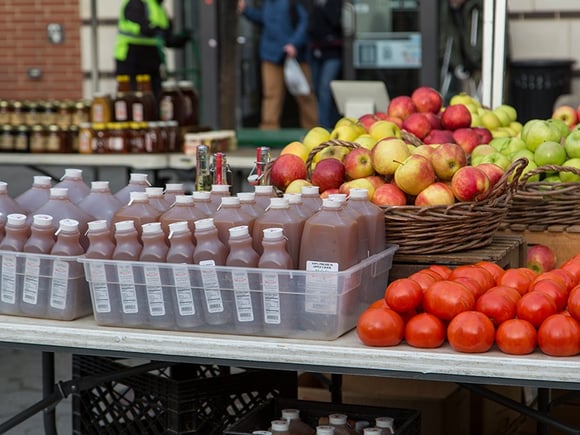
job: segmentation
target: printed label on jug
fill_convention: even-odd
[[[52,279],[50,297],[50,307],[57,309],[64,310],[66,306],[68,281],[69,275],[69,263],[65,261],[55,260],[53,264]]]
[[[22,301],[29,304],[36,305],[38,300],[40,265],[41,260],[37,257],[27,257],[25,261]]]
[[[193,296],[188,268],[176,266],[173,269],[173,276],[174,280],[179,312],[180,316],[189,316],[196,314]]]
[[[138,313],[137,297],[132,266],[124,264],[118,264],[118,274],[123,313],[128,314],[133,314]]]
[[[154,265],[144,265],[144,273],[146,286],[146,290],[150,314],[152,316],[165,316],[165,307],[162,288],[160,272],[159,267]]]
[[[3,255],[2,262],[2,271],[1,280],[0,299],[3,303],[10,304],[16,304],[16,256],[12,255]]]
[[[333,272],[338,272],[338,263],[307,261],[306,268],[307,272],[317,272],[306,274],[305,291],[305,312],[324,314],[337,314],[338,279],[338,275]]]
[[[202,267],[201,270],[201,275],[207,307],[209,313],[220,313],[224,311],[224,306],[220,290],[219,289],[219,283],[216,271],[212,268],[216,263],[212,260],[206,260],[199,263]]]
[[[96,312],[101,313],[111,313],[111,307],[105,269],[105,265],[97,263],[90,263],[90,274],[92,282],[91,283],[93,292],[94,306]]]
[[[254,321],[254,316],[252,303],[249,283],[248,274],[242,271],[232,271],[232,278],[237,314],[237,318],[239,322],[249,322]]]
[[[271,273],[265,271],[262,275],[263,305],[264,305],[264,320],[266,324],[281,324],[280,292],[278,278],[278,274],[273,272]]]

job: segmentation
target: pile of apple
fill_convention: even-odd
[[[357,119],[342,117],[331,132],[319,126],[308,131],[302,142],[293,142],[287,145],[271,167],[269,182],[285,193],[299,192],[304,185],[317,185],[323,198],[333,193],[348,193],[351,188],[366,188],[373,203],[382,206],[397,206],[408,205],[423,206],[448,205],[458,202],[485,200],[507,167],[497,164],[492,158],[482,156],[476,166],[469,163],[469,155],[481,144],[487,144],[493,139],[518,134],[517,114],[513,107],[504,105],[492,110],[485,109],[473,98],[464,94],[454,96],[447,107],[443,108],[441,94],[430,87],[423,86],[416,89],[411,96],[399,96],[392,99],[386,112],[366,114]],[[338,145],[316,148],[332,139],[357,143],[356,149]],[[414,135],[419,141],[412,140]]]

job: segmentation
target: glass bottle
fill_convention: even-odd
[[[45,126],[36,124],[30,128],[29,151],[32,153],[43,153],[47,151],[47,137],[48,131]]]
[[[199,125],[198,104],[198,98],[197,94],[194,89],[192,82],[184,80],[178,82],[178,87],[184,98],[184,105],[185,109],[184,120],[184,125],[189,126],[195,126]]]
[[[107,128],[108,124],[102,123],[93,123],[92,126],[93,135],[92,136],[91,149],[91,153],[100,154],[109,153],[109,131]]]
[[[25,153],[29,152],[30,127],[26,125],[21,125],[17,127],[16,134],[14,140],[14,152]]]
[[[159,119],[157,104],[155,97],[152,91],[150,75],[146,74],[141,74],[136,77],[137,86],[137,90],[136,90],[132,108],[133,121],[138,122],[143,122],[154,121]]]
[[[114,110],[114,120],[118,122],[128,122],[132,120],[132,108],[133,98],[131,94],[131,90],[130,75],[116,75],[117,91],[112,103]]]
[[[107,124],[108,136],[108,151],[112,153],[118,153],[123,154],[128,152],[127,135],[128,131],[127,127],[129,123],[123,122],[112,122]]]
[[[14,151],[14,131],[13,127],[9,124],[3,124],[2,127],[2,131],[0,137],[0,151],[5,152],[10,152]]]
[[[98,92],[94,94],[93,99],[91,105],[91,122],[96,123],[107,123],[113,121],[112,110],[112,103],[111,98],[109,94],[104,92]]]

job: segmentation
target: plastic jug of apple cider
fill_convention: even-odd
[[[129,183],[123,187],[114,194],[115,197],[120,200],[123,205],[127,204],[130,199],[130,192],[134,191],[138,191],[145,192],[145,189],[150,186],[148,179],[148,175],[144,173],[131,173],[130,176]]]
[[[358,244],[357,250],[358,256],[358,260],[361,261],[368,257],[369,247],[369,233],[365,227],[366,223],[362,214],[357,209],[347,206],[348,201],[347,200],[346,194],[331,194],[328,198],[341,204],[343,213],[351,217],[357,224],[358,238],[357,236]]]
[[[287,199],[281,198],[270,198],[270,205],[262,216],[255,220],[253,234],[254,248],[258,254],[262,253],[262,247],[263,229],[275,227],[283,228],[287,241],[287,248],[293,262],[292,268],[297,268],[299,259],[301,237],[305,222],[305,218],[300,218],[297,214],[291,211],[290,206]]]
[[[316,435],[334,435],[334,427],[325,425],[321,425],[323,426],[317,426],[316,429]]]
[[[30,230],[27,224],[27,219],[26,215],[18,213],[12,213],[7,215],[7,219],[5,227],[5,235],[0,244],[0,251],[7,251],[22,252],[29,235]]]
[[[210,208],[213,215],[218,208],[221,204],[222,197],[227,197],[231,196],[230,185],[222,184],[213,184],[210,193]]]
[[[301,191],[303,205],[310,210],[311,215],[317,212],[321,208],[322,204],[322,200],[320,196],[319,190],[319,186],[302,186]]]
[[[284,199],[288,200],[289,205],[292,212],[297,214],[299,218],[305,220],[311,216],[310,209],[306,208],[303,203],[300,193],[285,193],[283,196]]]
[[[78,206],[97,220],[106,220],[110,226],[114,215],[124,204],[112,194],[109,185],[109,181],[92,181],[89,195],[88,195],[78,203]]]
[[[270,199],[277,196],[272,185],[255,185],[254,187],[255,199],[257,204],[262,211],[265,211],[270,205]]]
[[[212,217],[215,210],[212,209],[211,199],[209,191],[193,191],[192,194],[194,204],[197,209],[207,217]]]
[[[226,265],[238,268],[245,268],[245,270],[241,269],[233,269],[231,272],[231,287],[234,293],[235,307],[235,324],[236,331],[248,333],[254,333],[262,330],[262,311],[261,296],[258,291],[260,287],[260,272],[248,270],[258,268],[259,257],[252,245],[252,240],[247,225],[241,226],[233,227],[229,229],[229,245],[230,251],[226,260]]]
[[[348,418],[345,414],[335,413],[328,416],[329,425],[334,427],[334,435],[357,435],[356,431],[348,425]]]
[[[371,202],[368,198],[368,189],[351,189],[347,204],[347,208],[353,208],[359,212],[363,217],[364,227],[368,232],[369,248],[369,254],[372,255],[382,252],[386,248],[385,233],[385,224],[384,213],[382,209]]]
[[[315,429],[303,421],[302,421],[300,417],[300,413],[299,409],[282,409],[281,414],[283,419],[289,421],[289,429],[291,434],[300,435],[315,435]]]
[[[168,210],[171,205],[164,196],[163,187],[149,187],[145,189],[148,197],[150,206],[151,205],[162,213]]]
[[[163,231],[159,222],[153,222],[149,223],[143,224],[142,229],[142,241],[143,247],[139,259],[140,261],[157,262],[165,262],[166,260],[167,252],[169,248]]]
[[[286,420],[272,420],[271,423],[270,428],[268,429],[272,434],[273,435],[291,435],[291,433],[289,429],[289,422]]]
[[[39,214],[35,214],[30,229],[30,235],[23,247],[23,252],[37,253],[44,254],[49,254],[55,242],[55,231],[56,229],[53,222],[53,217],[49,215]]]
[[[115,244],[112,232],[108,224],[107,220],[102,219],[88,222],[88,226],[87,237],[89,241],[89,245],[86,251],[85,255],[87,258],[100,259],[111,259],[115,248]]]
[[[81,169],[65,169],[65,172],[61,180],[53,187],[58,188],[67,188],[69,193],[69,198],[73,203],[77,204],[88,195],[90,191],[90,187],[84,182]]]
[[[6,216],[2,213],[0,213],[0,243],[4,237],[5,233]]]
[[[18,204],[13,198],[9,196],[8,191],[8,183],[0,181],[0,213],[2,213],[6,216],[13,213],[18,214],[26,214],[25,209]]]
[[[134,220],[127,220],[114,223],[115,230],[114,232],[115,248],[112,255],[112,259],[117,260],[136,261],[139,259],[142,249],[142,244],[139,238],[139,234],[136,228]]]
[[[23,209],[26,214],[30,214],[36,210],[41,206],[48,201],[50,194],[50,189],[52,186],[52,178],[48,176],[33,176],[33,184],[30,188],[15,198],[15,200]]]
[[[176,195],[174,205],[159,217],[159,221],[166,235],[169,235],[169,225],[176,222],[185,221],[188,223],[190,231],[193,233],[195,229],[194,221],[208,217],[200,210],[200,208],[194,204],[194,200],[192,195]]]
[[[0,279],[0,312],[7,314],[19,314],[19,301],[21,298],[21,291],[23,280],[23,266],[21,260],[14,255],[7,252],[1,254],[2,268]],[[26,222],[26,216],[18,213],[12,213],[7,216],[5,228],[5,235],[0,244],[0,251],[4,251],[21,252],[29,235],[29,228]]]
[[[174,263],[193,264],[193,253],[195,246],[192,237],[193,235],[187,221],[180,221],[176,222],[173,222],[168,225],[169,231],[168,239],[169,241],[169,248],[166,260],[167,263]]]
[[[377,417],[375,420],[375,427],[380,429],[380,435],[391,435],[395,433],[394,421],[394,417]]]
[[[234,196],[230,196],[221,198],[221,204],[213,215],[214,223],[218,230],[218,238],[228,247],[229,235],[229,229],[238,226],[246,225],[250,234],[252,234],[252,229],[254,222],[250,215],[242,211],[239,198]]]
[[[130,192],[130,199],[128,204],[121,207],[114,215],[112,221],[114,224],[121,221],[129,220],[133,220],[140,237],[142,233],[142,225],[148,223],[157,222],[161,216],[161,212],[149,204],[147,193],[139,191]]]
[[[241,209],[245,212],[255,220],[255,219],[263,214],[265,210],[260,208],[257,203],[255,199],[255,192],[240,192],[236,195],[240,200]]]
[[[51,255],[70,256],[76,256],[84,254],[85,250],[81,244],[80,241],[81,234],[79,230],[79,221],[72,219],[61,219],[59,222],[59,226],[56,232],[56,240],[50,252]]]
[[[171,206],[175,203],[175,197],[178,195],[185,195],[184,184],[182,183],[167,183],[165,186],[164,196],[167,203]]]

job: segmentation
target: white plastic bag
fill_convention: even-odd
[[[284,76],[287,87],[290,93],[295,96],[299,96],[308,95],[310,92],[310,86],[296,58],[287,56],[284,63]]]

